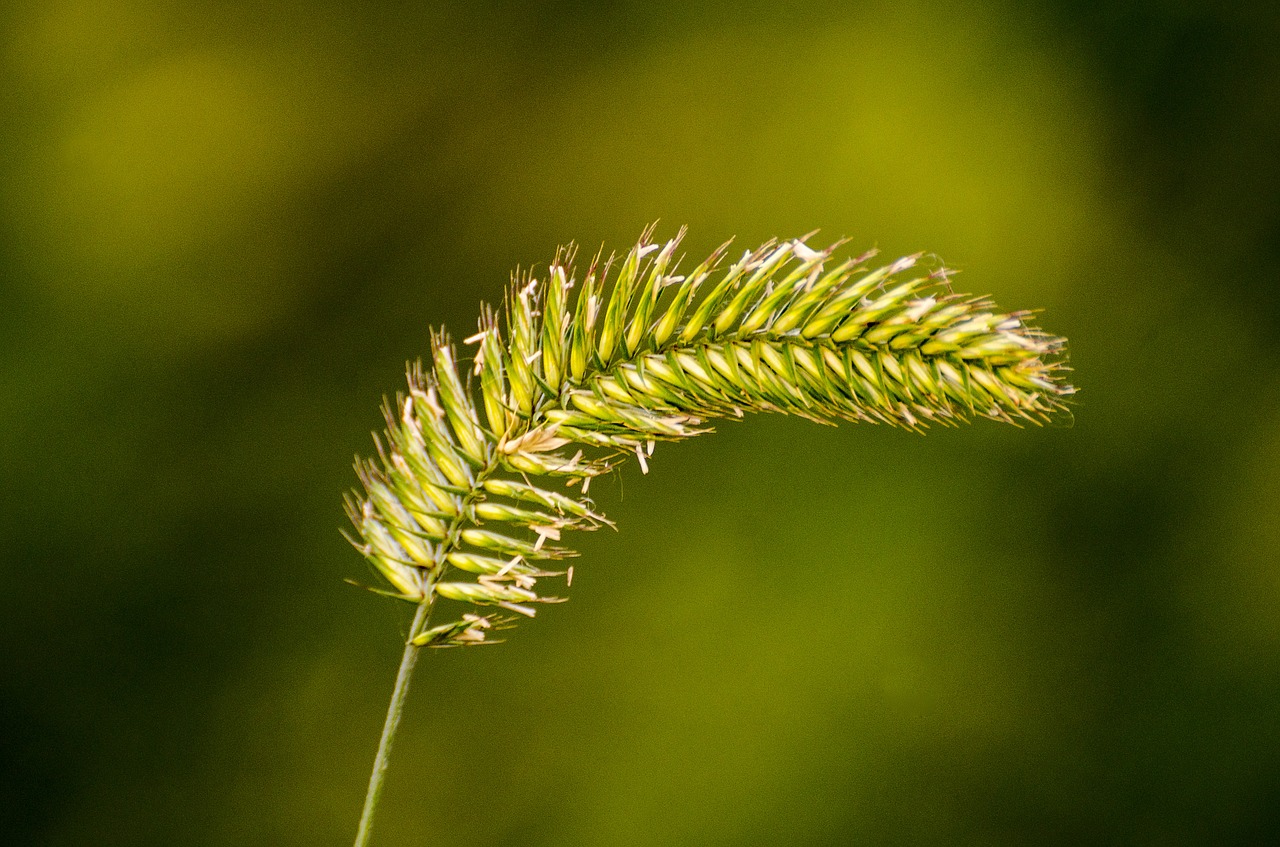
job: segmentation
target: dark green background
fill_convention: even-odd
[[[374,843],[381,845],[1261,844],[1280,835],[1280,182],[1280,28],[1275,14],[1233,4],[921,2],[867,4],[273,3],[172,0],[13,0],[0,13],[0,833],[20,845],[342,845],[351,841],[407,618],[403,609],[342,583],[367,571],[339,534],[352,454],[369,451],[381,397],[400,388],[404,361],[425,352],[430,325],[470,332],[481,299],[497,302],[512,267],[547,261],[560,241],[625,248],[655,218],[662,238],[687,222],[693,255],[735,235],[741,247],[814,229],[895,255],[927,249],[964,271],[956,284],[1013,308],[1042,307],[1045,327],[1068,336],[1080,394],[1073,426],[1027,432],[988,423],[919,435],[760,416],[657,454],[647,478],[634,469],[591,491],[622,531],[583,537],[570,605],[550,607],[497,648],[429,654],[421,664]]]

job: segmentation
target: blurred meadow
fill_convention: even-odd
[[[404,363],[426,353],[430,326],[470,333],[481,301],[498,302],[512,268],[547,263],[560,242],[625,250],[651,220],[665,239],[686,223],[691,258],[734,236],[739,248],[811,231],[892,257],[925,249],[963,271],[955,284],[1013,309],[1040,307],[1043,326],[1068,338],[1079,394],[1072,425],[1029,431],[987,423],[922,435],[866,425],[832,427],[758,416],[682,446],[659,446],[647,477],[633,467],[591,492],[621,530],[584,536],[569,604],[546,609],[497,648],[429,652],[419,666],[373,843],[381,845],[1265,844],[1280,836],[1280,24],[1274,7],[1150,0],[1127,2],[676,3],[12,0],[0,8],[0,789],[0,839],[15,845],[343,845],[352,839],[409,613],[342,580],[369,576],[339,532],[353,454],[369,454],[382,397],[402,388]]]

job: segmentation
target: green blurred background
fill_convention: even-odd
[[[498,301],[512,267],[547,261],[560,241],[625,248],[652,219],[666,238],[687,222],[691,255],[736,235],[741,247],[814,229],[895,255],[926,249],[965,271],[956,284],[1013,308],[1042,307],[1045,328],[1069,336],[1080,395],[1073,426],[1026,432],[989,423],[927,434],[760,417],[656,454],[653,469],[591,490],[622,531],[585,536],[570,605],[549,608],[496,649],[430,653],[420,666],[374,841],[380,845],[1267,844],[1280,835],[1280,168],[1280,24],[1271,6],[1177,2],[676,3],[259,3],[242,0],[9,0],[0,11],[0,826],[11,845],[342,845],[351,841],[400,647],[406,611],[342,582],[368,573],[339,535],[351,465],[435,324],[469,332],[480,300]]]

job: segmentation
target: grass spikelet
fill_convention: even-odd
[[[1003,312],[987,299],[952,292],[946,269],[920,269],[922,253],[872,267],[873,253],[839,259],[841,243],[816,249],[800,239],[765,244],[723,267],[727,243],[682,276],[678,251],[684,231],[664,243],[654,242],[652,226],[618,262],[596,258],[578,284],[572,247],[561,250],[545,272],[516,274],[505,298],[505,321],[482,306],[472,361],[464,365],[445,332],[432,333],[430,368],[418,362],[409,368],[408,390],[388,406],[377,461],[356,461],[362,489],[347,499],[356,545],[383,584],[375,590],[417,606],[355,845],[366,844],[390,744],[419,647],[482,646],[514,619],[485,611],[494,608],[532,618],[538,605],[563,599],[541,593],[539,581],[567,576],[533,564],[575,555],[558,544],[564,531],[612,526],[587,496],[589,482],[634,457],[645,471],[655,442],[683,440],[709,431],[706,421],[758,412],[793,414],[828,425],[841,421],[878,422],[920,431],[931,424],[953,425],[980,417],[1016,424],[1044,424],[1062,412],[1074,388],[1065,381],[1064,340],[1031,326],[1028,312]],[[464,606],[456,621],[432,627],[428,620],[438,597]],[[577,494],[560,493],[565,484],[580,487]]]

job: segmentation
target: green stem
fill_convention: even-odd
[[[354,847],[366,847],[371,836],[373,817],[381,795],[392,745],[400,722],[412,675],[421,648],[413,644],[413,639],[426,629],[432,604],[429,597],[418,604],[401,660],[371,775]]]
[[[400,722],[412,675],[421,647],[414,645],[414,638],[427,630],[434,596],[434,582],[438,577],[438,573],[427,582],[424,591],[424,598],[418,605],[405,646],[379,744],[355,841],[353,847],[367,847],[371,835],[373,816],[379,801],[393,741]],[[491,456],[485,466],[478,472],[471,488],[465,496],[437,553],[438,571],[443,569],[448,552],[456,547],[463,521],[472,503],[479,497],[484,482],[497,468],[497,458]]]

